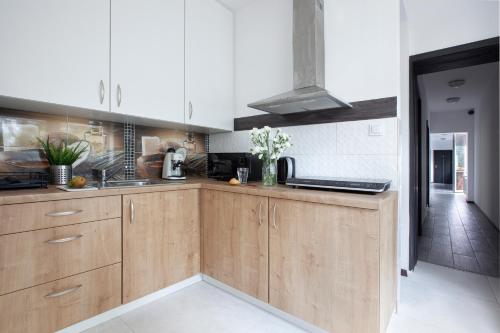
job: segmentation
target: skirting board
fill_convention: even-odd
[[[229,286],[217,280],[206,275],[202,274],[202,279],[206,282],[241,299],[255,306],[280,318],[311,333],[327,333],[327,332],[307,322],[289,314],[278,309],[270,305]]]
[[[147,295],[141,298],[126,304],[117,307],[96,316],[75,324],[55,333],[79,333],[83,331],[122,315],[159,299],[163,297],[174,293],[185,288],[202,281],[202,274],[197,274],[197,275],[155,292]]]

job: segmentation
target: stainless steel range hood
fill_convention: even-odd
[[[293,0],[293,51],[294,75],[293,90],[248,105],[248,107],[272,113],[281,114],[332,109],[342,107],[351,107],[351,105],[336,97],[324,89],[325,83],[325,62],[324,39],[324,11],[323,0]]]

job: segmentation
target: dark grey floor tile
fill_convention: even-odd
[[[434,231],[434,235],[450,235],[450,228],[447,226],[436,226],[435,224]]]
[[[452,253],[467,256],[475,256],[474,252],[468,240],[469,239],[466,239],[462,241],[457,242],[452,239]]]
[[[428,257],[427,261],[434,264],[446,266],[450,267],[454,267],[453,257],[450,245],[436,244],[433,241]]]
[[[483,233],[478,231],[470,231],[470,230],[466,232],[468,236],[469,239],[472,240],[484,241],[485,239],[485,237]]]
[[[450,236],[446,235],[437,235],[435,234],[433,238],[432,236],[432,244],[431,248],[434,244],[446,245],[447,246],[451,246],[451,240]]]
[[[493,250],[486,238],[482,239],[484,240],[478,240],[470,239],[470,242],[475,252],[482,252],[489,253]]]
[[[458,254],[454,254],[454,267],[461,270],[477,273],[481,273],[479,266],[475,257],[466,256]]]
[[[430,249],[431,245],[432,239],[431,237],[420,236],[418,240],[418,245],[421,247],[425,248]]]
[[[422,230],[422,236],[428,237],[432,237],[433,235],[433,228],[429,228],[425,227]]]
[[[479,232],[481,231],[481,227],[476,223],[472,223],[466,224],[464,222],[464,229],[467,231],[472,231]]]
[[[421,261],[427,261],[428,259],[429,249],[427,248],[420,248],[419,246],[418,251],[418,259]]]

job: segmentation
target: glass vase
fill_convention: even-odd
[[[263,161],[262,172],[262,181],[264,186],[273,186],[277,184],[277,169],[276,160],[265,160]]]

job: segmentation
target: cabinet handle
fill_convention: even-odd
[[[191,119],[193,114],[193,106],[191,100],[189,103],[189,119]]]
[[[105,93],[105,88],[103,80],[101,80],[100,83],[100,104],[102,105],[104,101]]]
[[[68,211],[55,211],[47,213],[46,216],[53,217],[61,217],[74,215],[78,214],[82,212],[82,210],[72,210]]]
[[[276,213],[277,203],[274,203],[273,210],[273,226],[277,231],[278,227],[276,223]]]
[[[81,238],[83,235],[79,234],[81,235],[77,235],[63,238],[59,239],[50,240],[46,241],[46,243],[51,244],[57,244],[70,242]]]
[[[121,106],[122,98],[122,91],[121,86],[119,83],[117,86],[117,106],[119,107]]]
[[[259,225],[262,225],[262,200],[259,205]]]
[[[82,285],[77,285],[77,286],[60,291],[53,292],[46,295],[45,297],[48,298],[56,298],[76,291],[82,287]]]
[[[135,208],[133,200],[131,200],[130,203],[130,209],[131,219],[130,224],[134,224],[135,222]]]

